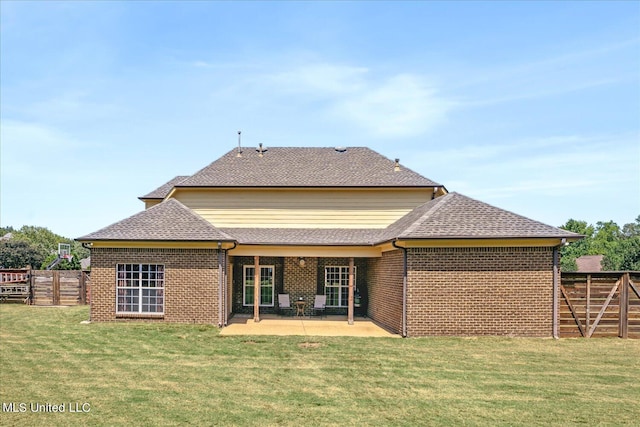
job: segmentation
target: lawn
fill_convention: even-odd
[[[416,339],[309,337],[221,337],[215,327],[195,325],[171,325],[155,323],[80,324],[89,315],[86,307],[54,308],[2,305],[0,309],[0,377],[1,425],[380,425],[572,425],[638,425],[640,418],[640,340],[609,339],[430,338]],[[64,413],[31,412],[31,404],[65,405]],[[11,402],[18,412],[21,403],[26,405],[26,413],[8,412]]]

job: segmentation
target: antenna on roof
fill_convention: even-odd
[[[241,132],[242,131],[238,130],[238,149],[236,158],[237,157],[242,157],[241,140]]]

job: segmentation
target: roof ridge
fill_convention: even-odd
[[[188,178],[176,184],[176,188],[189,187],[320,187],[326,188],[339,187],[429,187],[442,186],[405,165],[401,165],[400,171],[393,167],[395,161],[364,145],[363,147],[346,147],[345,153],[335,147],[272,147],[262,156],[251,147],[243,147],[241,156],[234,149],[200,169]]]
[[[453,198],[453,196],[459,193],[452,192],[438,198],[429,201],[424,204],[426,204],[435,200],[438,202],[430,208],[422,215],[408,227],[400,233],[400,235],[413,232],[423,222],[440,209],[445,205]]]
[[[520,214],[508,209],[500,208],[494,205],[475,198],[460,194],[460,196],[475,202],[494,209],[499,209],[511,215],[513,215],[519,218],[527,221],[532,222],[545,227],[552,228],[565,232],[569,235],[581,236],[580,234],[569,231],[556,226],[547,224],[538,220],[530,218],[530,217]]]

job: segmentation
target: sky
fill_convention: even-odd
[[[571,218],[592,223],[612,220],[622,226],[640,216],[640,2],[480,2],[365,2],[232,2],[182,1],[37,2],[1,0],[0,11],[0,226],[40,225],[66,237],[77,238],[144,210],[139,198],[177,175],[190,175],[237,146],[237,130],[242,130],[242,146],[367,146],[454,191],[557,227]]]

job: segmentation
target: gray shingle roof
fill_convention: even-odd
[[[327,245],[331,246],[354,245],[371,245],[380,240],[380,234],[382,230],[378,229],[290,229],[256,228],[223,228],[221,230],[237,239],[238,243],[243,244],[299,245]]]
[[[218,229],[175,199],[169,199],[150,208],[95,232],[75,240],[82,241],[117,240],[136,241],[233,241],[234,239]]]
[[[456,193],[450,193],[421,205],[385,229],[316,229],[264,228],[217,228],[175,199],[170,199],[119,222],[77,239],[83,241],[115,240],[174,241],[236,241],[241,244],[300,245],[372,245],[397,238],[402,239],[535,238],[559,238],[578,239],[580,235],[544,224]]]
[[[581,236],[522,216],[490,205],[454,192],[425,203],[389,226],[385,232],[385,238],[424,239],[449,238],[457,239],[464,238],[580,238]]]
[[[605,256],[601,255],[584,255],[576,258],[577,272],[597,272],[602,271],[602,262]]]
[[[164,199],[168,195],[175,185],[179,183],[190,176],[177,176],[172,179],[166,183],[144,196],[138,198],[142,200],[147,199]]]
[[[353,187],[360,186],[393,187],[400,186],[427,187],[440,185],[403,166],[398,171],[394,171],[395,162],[366,147],[350,147],[341,152],[333,148],[293,147],[269,147],[262,157],[254,148],[243,148],[242,157],[237,157],[237,150],[232,150],[192,176],[179,183],[177,187],[308,187]]]

